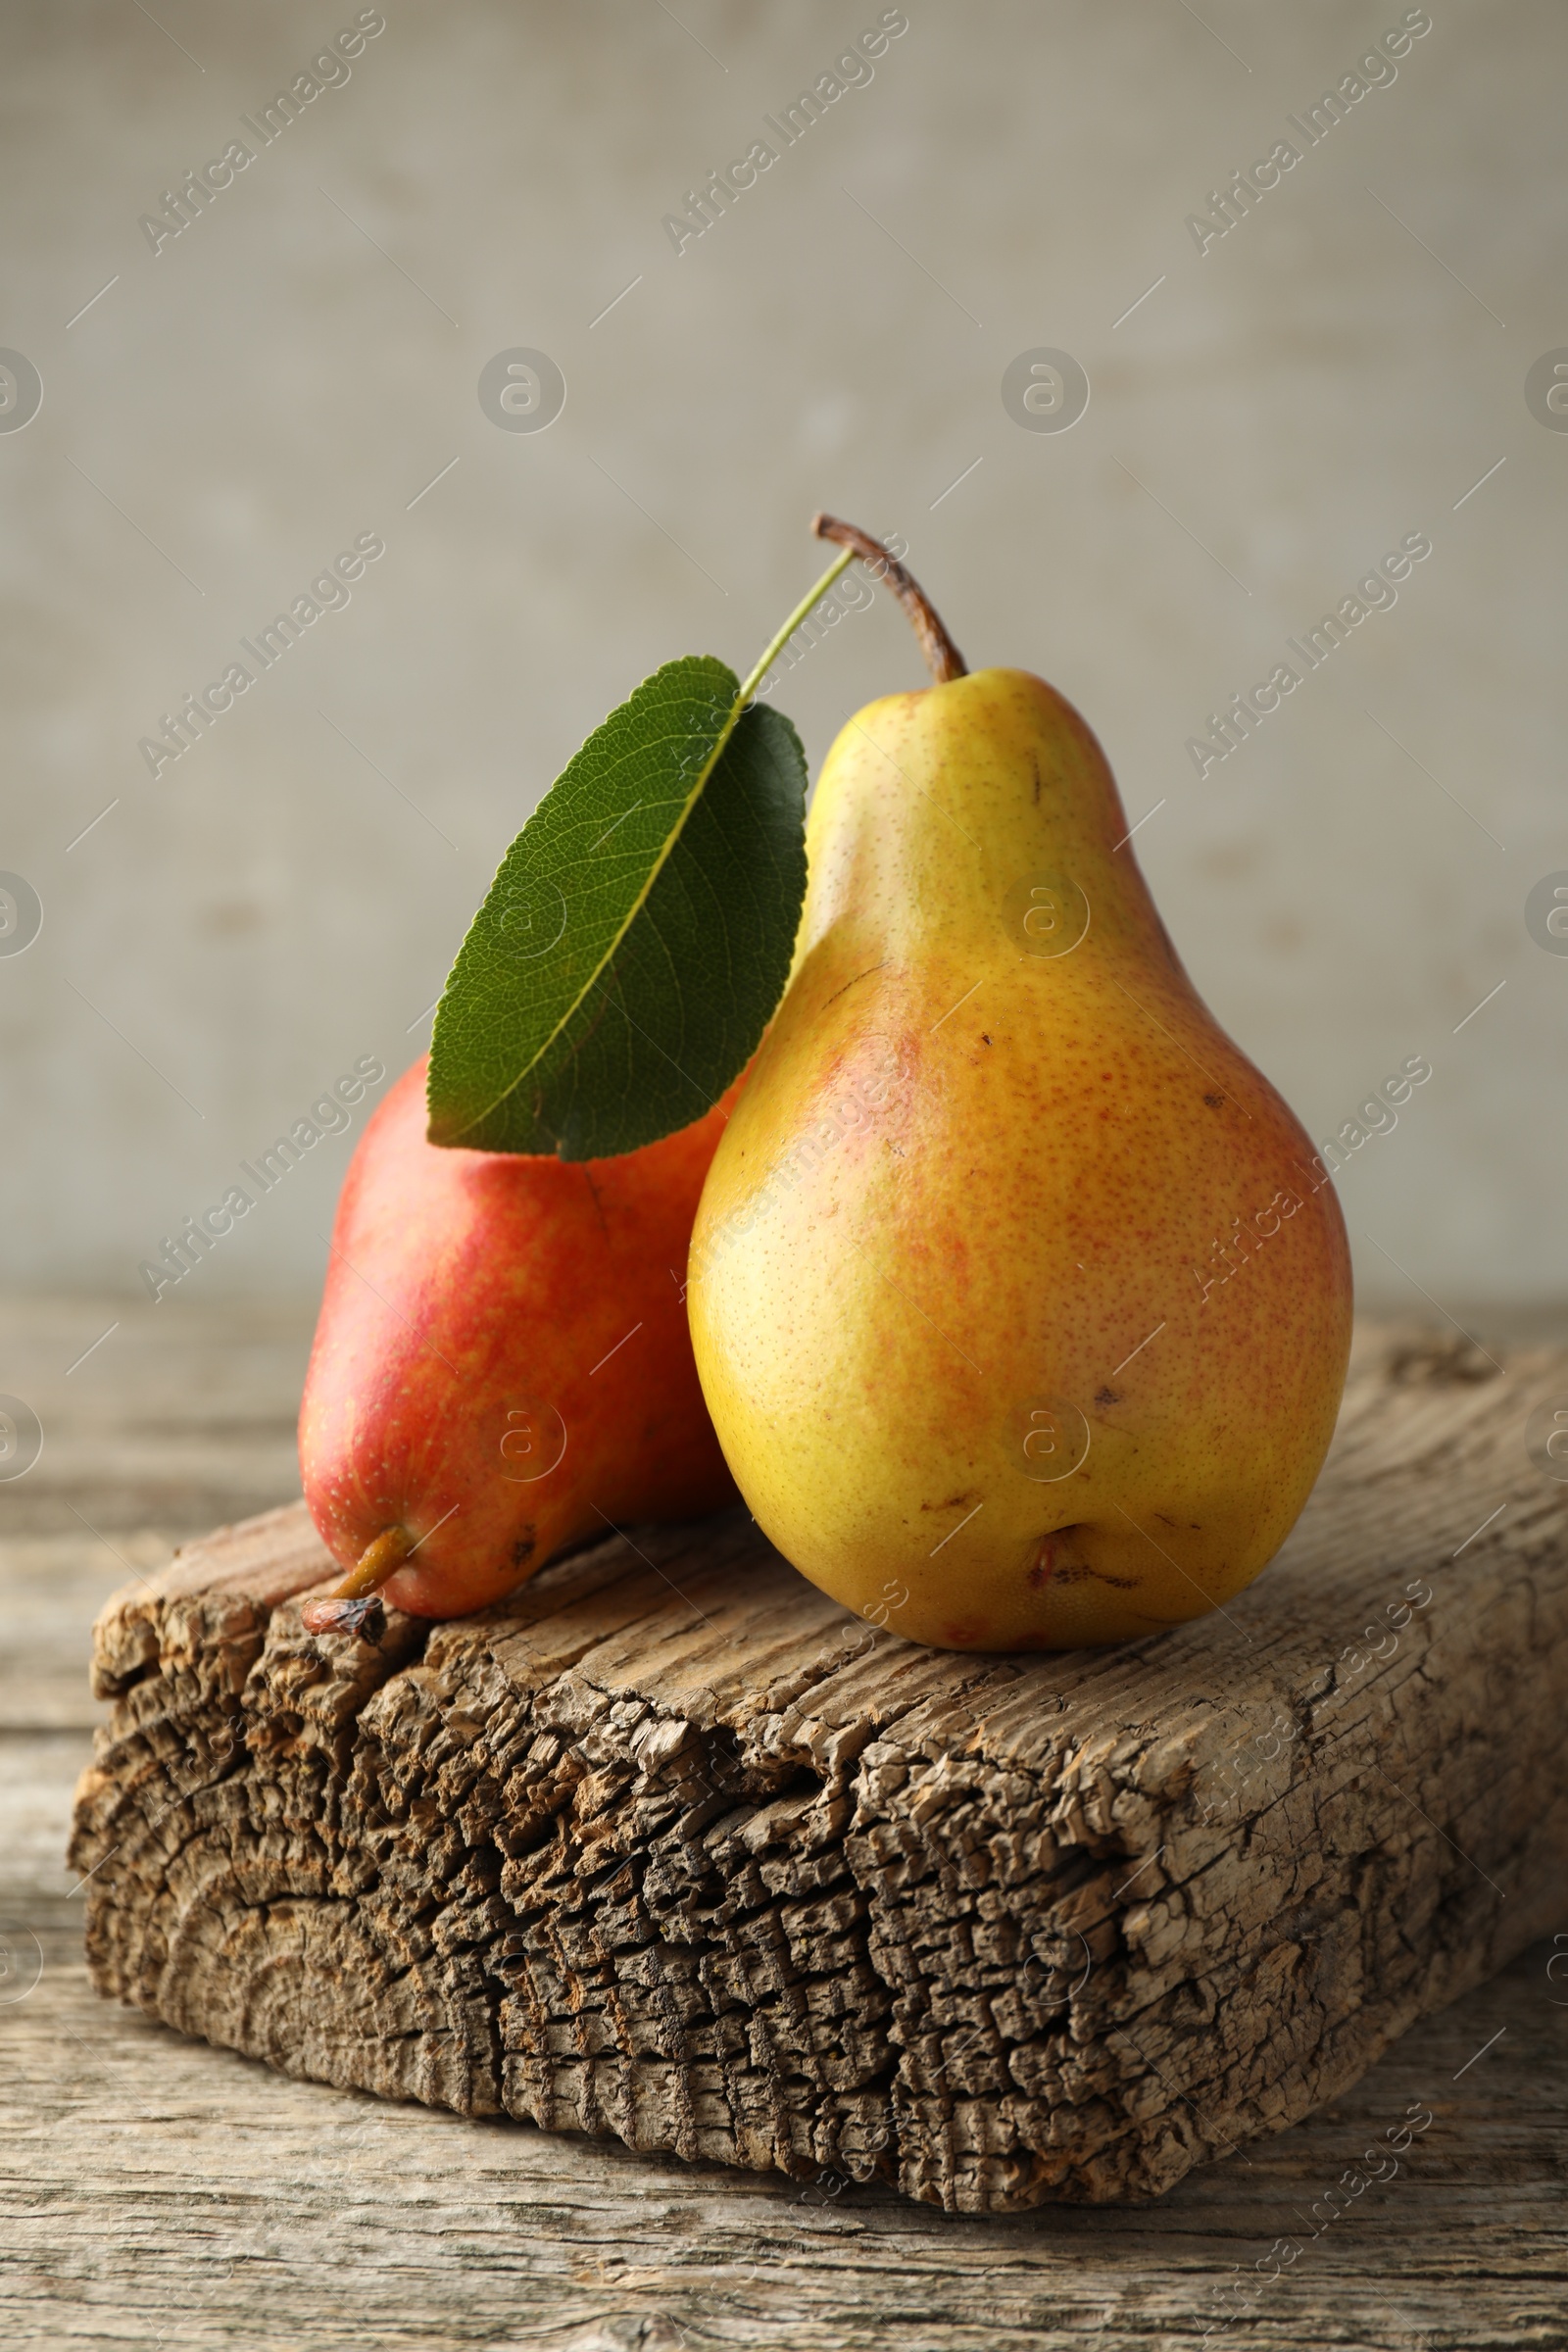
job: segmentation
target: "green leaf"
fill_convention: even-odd
[[[641,685],[584,743],[513,844],[460,952],[436,1015],[428,1078],[429,1140],[442,1145],[583,1159],[624,1153],[693,1122],[708,1110],[750,1059],[784,988],[805,891],[805,756],[792,724],[768,706],[747,705],[735,674],[717,659],[695,657],[668,663]]]

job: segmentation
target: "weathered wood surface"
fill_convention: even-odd
[[[112,1601],[95,1631],[96,1687],[116,1707],[79,1795],[73,1860],[86,1881],[88,1961],[98,1985],[173,2026],[317,2080],[809,2180],[826,2171],[971,2214],[1159,2194],[1197,2164],[1291,2124],[1354,2083],[1396,2037],[1568,1917],[1568,1795],[1557,1759],[1568,1676],[1568,1493],[1525,1454],[1526,1415],[1568,1391],[1568,1359],[1544,1351],[1499,1365],[1463,1343],[1363,1349],[1326,1474],[1282,1560],[1228,1610],[1131,1648],[1060,1658],[964,1658],[919,1649],[850,1617],[779,1562],[745,1516],[613,1540],[552,1570],[484,1617],[433,1629],[393,1614],[380,1650],[304,1633],[297,1600],[332,1573],[301,1507],[223,1532]]]
[[[1310,2352],[1559,2352],[1568,2341],[1563,2167],[1568,2037],[1542,1947],[1397,2046],[1356,2089],[1291,2131],[1192,2175],[1152,2208],[1058,2207],[1011,2217],[963,2217],[908,2203],[883,2184],[798,2183],[325,2089],[196,2043],[90,1994],[78,1960],[44,1930],[52,1965],[7,2030],[0,2312],[8,2352],[291,2348],[342,2352],[1195,2352],[1202,2344]],[[1414,2104],[1435,2114],[1392,2177],[1370,2183],[1327,2226],[1311,2214]]]
[[[45,1430],[42,1457],[21,1482],[0,1484],[0,1541],[38,1536],[94,1538],[105,1558],[104,1541],[150,1529],[173,1540],[198,1535],[219,1522],[265,1510],[299,1491],[296,1428],[314,1317],[297,1302],[251,1301],[242,1306],[168,1300],[161,1311],[142,1298],[1,1299],[5,1387],[35,1409]]]
[[[1568,2346],[1568,2219],[1562,2192],[1568,2131],[1568,1965],[1544,1942],[1396,2044],[1355,2088],[1288,2131],[1196,2171],[1149,2207],[1051,2207],[1011,2217],[961,2217],[903,2201],[888,2185],[785,2180],[330,2089],[235,2058],[92,1995],[81,1959],[81,1891],[62,1865],[74,1783],[97,1717],[83,1672],[93,1615],[116,1583],[162,1566],[171,1538],[287,1493],[286,1426],[309,1338],[309,1312],[131,1308],[122,1332],[67,1381],[63,1371],[124,1306],[72,1299],[5,1310],[11,1385],[43,1413],[58,1477],[42,1514],[23,1484],[0,1492],[0,2325],[11,2352],[59,2347],[409,2347],[411,2352],[614,2347],[877,2352],[1190,2352],[1201,2342],[1465,2352]],[[1436,2115],[1390,2181],[1375,2183],[1326,2229],[1310,2222],[1311,2205],[1417,2100]],[[122,1504],[88,1492],[106,1447],[124,1465]],[[1255,2305],[1213,2337],[1243,2282]],[[1517,1453],[1503,1482],[1511,1495],[1534,1483]],[[191,1487],[171,1473],[175,1454],[195,1463]]]

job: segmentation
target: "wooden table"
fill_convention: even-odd
[[[278,1306],[227,1312],[80,1299],[9,1308],[1,1386],[31,1402],[46,1428],[45,1454],[26,1480],[0,1490],[0,1563],[7,1636],[0,1663],[0,2166],[6,2180],[0,2290],[7,2347],[157,2345],[594,2347],[898,2347],[901,2352],[1017,2346],[1343,2345],[1360,2347],[1568,2347],[1568,2240],[1562,2195],[1568,2082],[1568,1940],[1537,1945],[1494,1982],[1408,2035],[1348,2097],[1278,2136],[1193,2175],[1152,2208],[1063,2208],[1001,2220],[959,2218],[828,2179],[805,2187],[296,2083],[93,1997],[80,1961],[79,1902],[61,1864],[73,1786],[96,1716],[83,1672],[90,1622],[110,1590],[166,1559],[170,1543],[295,1492],[291,1428],[310,1317]],[[1307,2238],[1306,2210],[1415,2101],[1435,2118],[1391,2178],[1373,2184],[1288,2266],[1270,2248]],[[66,1367],[115,1321],[121,1327],[68,1375]]]

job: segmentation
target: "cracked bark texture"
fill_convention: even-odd
[[[88,1963],[99,1991],[299,2077],[805,2179],[828,2170],[967,2213],[1152,2197],[1202,2161],[1294,2122],[1352,2084],[1395,2038],[1567,1918],[1568,1805],[1556,1760],[1568,1664],[1568,1491],[1531,1463],[1524,1428],[1532,1407],[1568,1399],[1568,1356],[1509,1355],[1382,1334],[1359,1346],[1328,1468],[1282,1557],[1223,1613],[1120,1650],[1017,1658],[929,1652],[854,1618],[780,1562],[744,1514],[613,1540],[553,1567],[485,1615],[434,1627],[391,1613],[380,1650],[302,1631],[299,1602],[336,1578],[301,1504],[220,1531],[106,1605],[95,1632],[95,1688],[116,1703],[78,1793],[72,1858],[86,1880]]]

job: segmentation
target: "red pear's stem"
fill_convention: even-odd
[[[931,603],[907,569],[867,533],[853,524],[820,512],[813,517],[811,528],[816,536],[849,548],[893,591],[900,601],[919,642],[934,681],[940,685],[967,675],[967,666]]]
[[[331,1596],[338,1600],[358,1599],[374,1592],[394,1574],[414,1547],[414,1541],[404,1527],[395,1526],[382,1531],[364,1551],[358,1563]]]
[[[337,1597],[326,1597],[305,1602],[301,1613],[304,1630],[315,1635],[344,1635],[357,1638],[370,1647],[378,1647],[386,1630],[386,1608],[377,1593],[364,1598],[347,1600]]]

